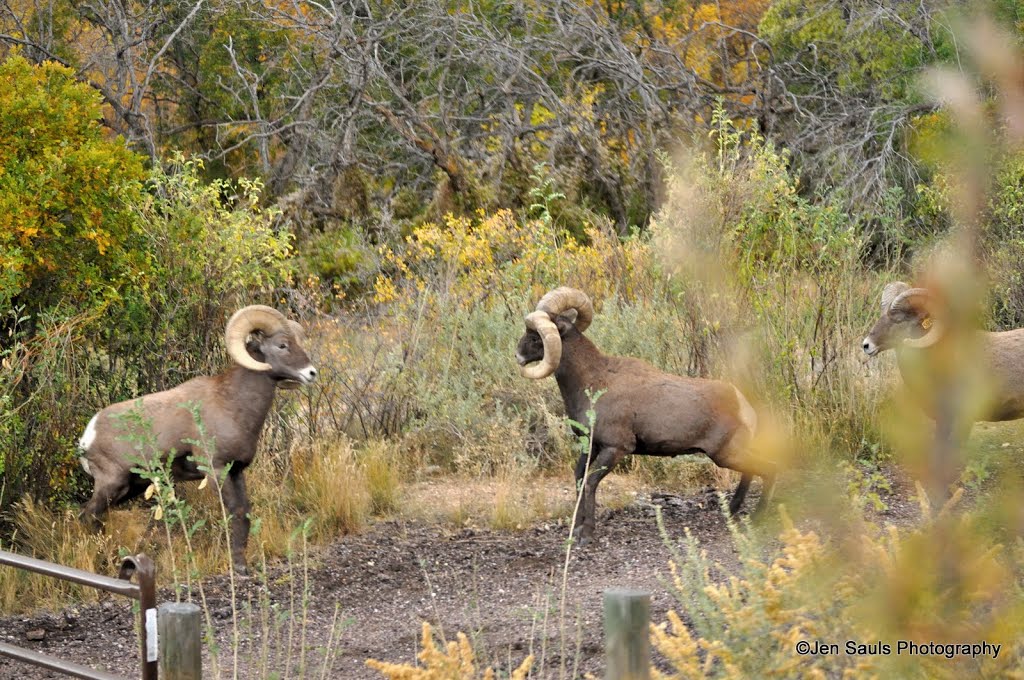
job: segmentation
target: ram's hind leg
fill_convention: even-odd
[[[111,505],[118,503],[128,494],[131,486],[129,478],[117,478],[112,480],[96,480],[93,495],[84,505],[80,516],[83,521],[94,530],[98,530],[102,523],[102,519]]]
[[[741,508],[753,476],[748,473],[741,473],[741,479],[736,488],[729,503],[729,509],[730,515],[735,516]]]
[[[773,497],[777,471],[777,465],[773,462],[757,459],[754,461],[760,470],[756,473],[762,478],[762,493],[757,505],[754,510],[754,516],[759,516],[767,507],[772,497]]]
[[[741,479],[729,503],[730,514],[734,516],[739,512],[746,495],[753,476],[760,476],[763,482],[761,497],[754,511],[755,516],[761,513],[767,506],[773,494],[777,467],[775,463],[763,459],[751,453],[745,448],[731,444],[715,456],[711,456],[712,460],[719,466],[741,472]]]

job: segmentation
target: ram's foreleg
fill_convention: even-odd
[[[605,446],[600,448],[597,454],[591,461],[580,491],[582,495],[576,520],[577,525],[573,532],[574,538],[580,546],[584,546],[592,539],[596,524],[596,491],[599,484],[629,452],[622,448]],[[582,455],[577,467],[577,477],[582,478],[586,460]]]
[[[741,478],[733,494],[729,504],[729,511],[731,516],[735,516],[739,511],[744,501],[750,484],[752,480],[753,475],[749,473],[741,473]]]
[[[230,468],[225,475],[222,468],[215,471],[217,478],[223,480],[220,488],[225,508],[230,517],[230,548],[233,567],[237,574],[247,574],[246,551],[247,543],[251,525],[249,514],[251,508],[247,493],[243,469]]]

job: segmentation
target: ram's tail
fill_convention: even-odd
[[[738,415],[741,422],[749,431],[752,437],[756,432],[758,420],[756,412],[749,402],[739,390],[734,387],[739,407],[739,411]]]
[[[96,423],[99,414],[96,414],[89,422],[84,432],[79,441],[78,446],[80,454],[79,461],[86,474],[93,476],[91,471],[89,462],[85,455],[94,440],[96,436]]]

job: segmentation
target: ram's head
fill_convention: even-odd
[[[228,353],[236,363],[250,370],[268,373],[285,387],[311,383],[317,374],[303,346],[303,331],[299,324],[288,319],[275,309],[260,305],[252,305],[237,311],[228,322],[224,336]]]
[[[898,347],[923,348],[932,346],[942,337],[944,329],[942,322],[935,315],[935,301],[931,293],[925,288],[913,288],[903,282],[894,282],[887,285],[883,290],[881,298],[881,315],[862,342],[862,348],[867,355],[873,356],[882,351]]]
[[[562,352],[562,339],[568,332],[584,332],[592,322],[594,311],[590,298],[580,290],[566,287],[560,287],[549,292],[540,300],[535,311],[525,317],[526,331],[517,344],[516,356],[522,376],[533,379],[542,379],[552,374],[560,363]]]

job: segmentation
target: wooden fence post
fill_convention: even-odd
[[[607,663],[606,680],[650,680],[649,641],[650,593],[634,590],[611,589],[604,592],[604,619]]]
[[[159,606],[158,613],[159,671],[161,680],[202,680],[201,616],[201,609],[197,605],[189,603],[164,603]]]

